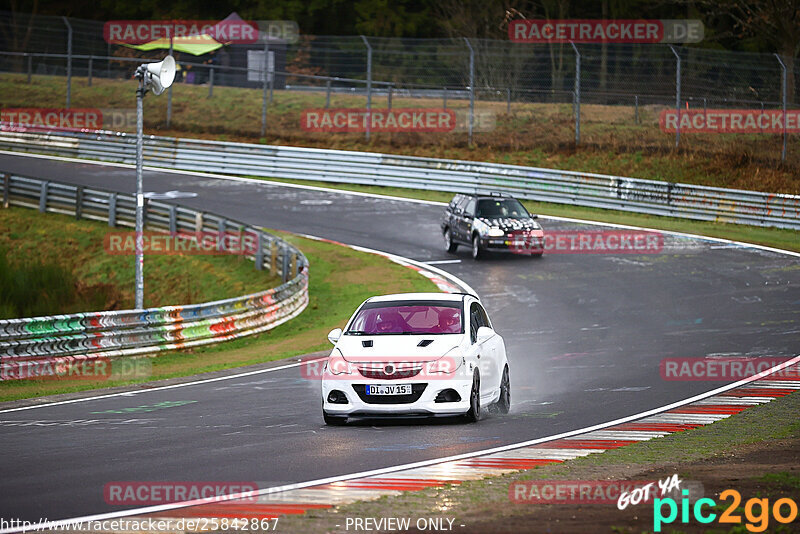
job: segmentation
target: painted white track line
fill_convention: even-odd
[[[560,461],[656,437],[663,432],[648,430],[607,430],[611,427],[633,423],[654,429],[656,425],[697,426],[713,422],[731,415],[724,407],[741,408],[770,401],[784,391],[797,388],[797,382],[789,380],[769,380],[764,377],[800,363],[799,355],[762,373],[668,405],[611,421],[543,438],[448,457],[287,485],[259,489],[257,493],[261,498],[281,494],[281,504],[292,503],[301,507],[308,502],[307,494],[298,491],[322,486],[314,503],[324,501],[327,492],[331,506],[362,499],[372,494],[374,499],[394,490],[379,477],[392,474],[391,480],[427,481],[436,480],[457,482],[466,478],[480,478],[533,467],[537,462]],[[213,504],[202,500],[188,501],[49,522],[36,528],[56,528],[80,522],[162,513],[196,506],[217,507],[244,498],[249,499],[252,494],[232,494],[216,498]],[[287,187],[443,206],[445,203],[329,188],[197,172],[147,167],[148,170]],[[647,230],[689,238],[730,244],[800,257],[800,253],[719,238],[641,227],[562,217],[543,217],[548,219],[619,228]],[[380,254],[438,274],[451,280],[456,277],[429,265],[395,255],[360,247],[351,247],[358,250]],[[300,365],[294,363],[285,366],[142,391],[179,387],[272,371]],[[750,384],[763,388],[765,396],[725,397],[726,393]],[[129,168],[134,166],[51,156],[22,154],[14,152],[0,151],[15,155]],[[345,491],[352,499],[341,497],[349,484],[359,484],[378,488],[372,493]],[[278,511],[255,504],[253,510],[257,517],[270,517],[281,515]],[[7,410],[12,411],[129,394],[125,393],[115,394]],[[707,408],[699,413],[664,413],[691,406]],[[561,440],[567,446],[550,449],[536,446]],[[0,534],[24,531],[20,529],[1,529]],[[582,446],[570,450],[570,442]],[[723,405],[715,413],[714,406]],[[339,484],[331,490],[326,486]],[[724,401],[711,403],[716,398]]]

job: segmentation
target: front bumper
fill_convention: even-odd
[[[323,409],[328,415],[357,417],[362,416],[380,417],[387,416],[437,416],[458,415],[466,413],[470,407],[469,398],[472,385],[472,377],[460,377],[439,379],[428,377],[423,380],[406,379],[394,380],[370,380],[358,375],[343,379],[338,377],[323,379],[322,388]],[[398,384],[412,384],[412,395],[386,397],[380,396],[369,396],[365,394],[367,385],[395,385]],[[455,402],[436,402],[435,400],[440,393],[448,389],[454,389],[462,399]],[[347,404],[336,404],[328,402],[328,396],[333,389],[343,392],[347,399]]]
[[[539,254],[544,252],[544,237],[481,237],[481,243],[486,250],[513,253],[524,255],[525,254]]]

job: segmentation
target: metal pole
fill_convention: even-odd
[[[67,56],[67,82],[66,105],[67,110],[71,107],[71,82],[72,60],[72,55],[73,33],[72,27],[67,18],[67,17],[62,16],[62,20],[63,20],[68,29]]]
[[[27,65],[27,83],[29,84],[31,83],[32,75],[32,56],[28,54],[27,60],[28,58]]]
[[[92,76],[93,58],[91,55],[88,60],[88,69],[87,84],[90,88],[92,85]]]
[[[781,159],[782,161],[786,161],[787,149],[787,124],[786,126],[787,118],[787,68],[781,57],[776,52],[775,56],[779,63],[782,69],[782,99],[783,121],[783,143]]]
[[[672,45],[668,45],[675,56],[677,61],[676,66],[676,111],[677,115],[675,144],[676,148],[679,146],[680,136],[680,126],[681,112],[680,105],[681,83],[681,60],[680,56]]]
[[[136,225],[135,230],[136,234],[135,255],[135,309],[139,310],[144,309],[143,300],[143,219],[144,201],[142,177],[143,151],[143,99],[145,91],[145,86],[144,77],[141,77],[139,85],[136,93],[137,105],[137,128],[136,151],[136,184],[137,188],[136,199]]]
[[[443,108],[446,109],[447,109],[447,87],[444,87],[443,90]]]
[[[329,79],[327,80],[326,81],[326,100],[325,109],[329,109],[330,105],[331,89],[331,80]]]
[[[507,88],[506,93],[507,91],[507,114],[510,114],[511,98],[511,92],[510,88]]]
[[[468,47],[470,52],[469,69],[469,81],[470,93],[469,114],[468,137],[468,141],[471,146],[473,139],[474,111],[474,50],[468,38],[464,37],[464,40]]]
[[[209,77],[209,89],[208,98],[212,98],[213,97],[214,77],[214,70],[213,65],[211,68],[210,66]]]
[[[576,147],[580,142],[580,80],[581,60],[581,56],[579,51],[574,43],[570,42],[576,56],[576,66],[574,87],[575,103],[575,141]]]
[[[387,105],[388,103],[388,109],[391,110],[392,108],[392,102],[393,86],[389,84],[388,91],[388,100]]]
[[[365,36],[361,35],[363,41],[367,48],[367,113],[365,129],[366,139],[368,142],[370,139],[371,107],[372,74],[372,48]]]
[[[172,106],[172,84],[168,89],[167,108],[166,123],[166,127],[169,128],[171,124]],[[172,56],[173,54],[173,44],[174,24],[170,32],[170,42],[169,55]]]
[[[268,85],[267,81],[268,77],[268,60],[269,48],[268,43],[265,43],[264,48],[263,78],[262,97],[262,109],[261,132],[261,136],[264,137],[266,133],[267,103],[267,91]]]
[[[635,123],[639,125],[639,100],[638,95],[635,95]]]
[[[111,49],[110,51],[111,46],[109,42],[107,45],[107,79],[111,79]]]

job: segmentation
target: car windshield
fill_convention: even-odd
[[[478,201],[476,217],[481,218],[506,218],[519,219],[530,218],[530,215],[522,204],[517,199],[482,199]]]
[[[392,302],[366,303],[354,319],[345,334],[356,335],[373,335],[456,334],[463,333],[463,321],[460,303],[436,302],[429,303],[415,302],[396,303]]]

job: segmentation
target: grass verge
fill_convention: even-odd
[[[0,401],[4,401],[118,386],[189,375],[277,360],[321,350],[330,346],[326,336],[331,329],[343,325],[358,305],[371,295],[396,292],[439,291],[434,284],[417,273],[380,256],[355,251],[346,247],[279,233],[283,237],[300,248],[309,259],[310,269],[309,306],[301,315],[265,333],[220,344],[197,349],[164,353],[152,359],[152,375],[144,379],[121,381],[73,381],[29,380],[0,382]],[[35,217],[45,216],[31,210],[27,210]],[[150,281],[151,271],[146,270],[146,281]],[[253,271],[247,270],[247,276],[254,278]],[[11,210],[1,210],[1,217]],[[68,230],[67,221],[61,221]],[[79,228],[88,223],[79,222]],[[261,289],[271,286],[265,283]]]

